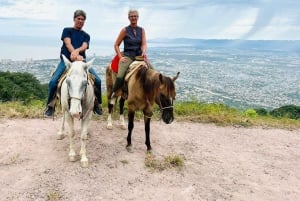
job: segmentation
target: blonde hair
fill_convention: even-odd
[[[128,12],[128,17],[131,15],[129,14],[136,13],[138,17],[139,15],[139,14],[138,10],[134,9],[130,9]]]

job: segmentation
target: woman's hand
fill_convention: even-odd
[[[144,57],[146,56],[146,51],[145,50],[141,52],[143,53],[140,55]]]
[[[127,57],[121,57],[120,60],[121,63],[126,63],[127,61]]]

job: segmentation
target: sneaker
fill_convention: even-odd
[[[44,114],[45,117],[52,117],[54,115],[55,109],[53,107],[49,106],[48,107]]]
[[[100,108],[98,104],[97,103],[94,107],[93,112],[98,115],[100,115],[98,116],[102,115],[103,112],[102,109],[101,105]]]

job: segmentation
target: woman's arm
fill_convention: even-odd
[[[142,28],[142,40],[141,47],[142,55],[140,56],[145,56],[146,54],[147,44],[146,40],[146,36],[144,28]]]
[[[126,35],[126,30],[124,27],[120,32],[114,44],[114,48],[116,53],[120,59],[124,56],[122,54],[119,47]]]

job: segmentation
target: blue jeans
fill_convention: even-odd
[[[99,76],[97,74],[93,68],[89,68],[89,74],[90,72],[93,76],[94,74],[95,79],[94,84],[98,91],[98,93],[95,93],[97,100],[98,98],[98,103],[101,104],[102,104],[102,99],[101,84],[101,80]]]
[[[52,77],[49,83],[49,93],[47,102],[47,106],[55,96],[56,91],[57,89],[58,81],[66,69],[66,67],[63,60],[61,60],[57,67],[57,68]],[[101,80],[94,70],[95,69],[90,68],[89,71],[89,72],[95,76],[95,86],[99,92],[99,94],[97,97],[99,104],[103,103],[102,102],[101,85]]]

